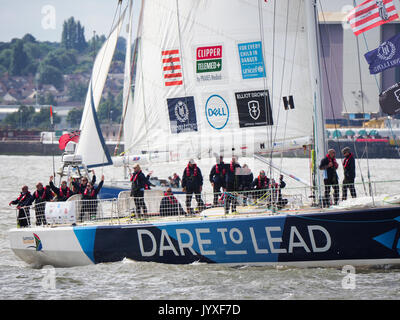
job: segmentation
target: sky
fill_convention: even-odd
[[[0,41],[7,42],[14,38],[22,38],[25,34],[30,33],[39,41],[61,41],[61,35],[63,22],[72,16],[84,26],[86,39],[92,37],[94,31],[98,34],[108,34],[110,30],[112,21],[117,7],[118,0],[15,0],[0,0],[0,19],[1,23],[0,34]],[[354,0],[320,0],[325,11],[340,11],[343,6],[347,4],[352,4]],[[124,0],[124,8],[128,1]],[[134,3],[138,3],[138,0],[134,0]],[[125,36],[124,32],[120,35]],[[360,0],[356,1],[360,4]]]

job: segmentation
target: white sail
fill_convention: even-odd
[[[81,155],[84,162],[88,167],[93,167],[105,165],[111,165],[112,161],[104,140],[96,114],[107,77],[109,69],[114,53],[116,45],[126,11],[125,9],[119,20],[98,53],[94,63],[91,79],[89,85],[82,117],[80,127],[81,132],[79,142],[76,150],[76,154]]]
[[[139,46],[133,106],[125,121],[125,150],[132,153],[160,151],[169,152],[178,158],[213,155],[222,152],[226,155],[230,153],[256,152],[262,149],[272,149],[277,142],[281,145],[286,141],[296,144],[296,140],[309,141],[312,134],[314,97],[311,89],[307,23],[304,0],[281,0],[276,2],[276,9],[273,1],[247,0],[207,0],[203,1],[189,0],[153,0],[143,1],[141,29],[138,34]],[[294,109],[285,110],[282,98],[293,96]],[[269,94],[271,105],[266,102]]]

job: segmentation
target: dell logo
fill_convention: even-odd
[[[229,120],[229,108],[226,102],[221,96],[217,95],[213,95],[208,98],[205,108],[206,116],[207,120],[211,127],[218,130],[222,130],[227,124]]]

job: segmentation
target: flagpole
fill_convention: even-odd
[[[53,175],[54,179],[56,177],[55,172],[55,163],[54,154],[53,137],[54,133],[55,135],[54,124],[53,117],[52,106],[50,106],[50,121],[52,130],[51,139],[51,145],[52,155],[53,171]]]

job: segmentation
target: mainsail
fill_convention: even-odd
[[[95,60],[84,107],[80,128],[81,133],[78,145],[76,150],[76,154],[81,155],[83,160],[87,167],[94,167],[98,166],[111,165],[112,161],[103,136],[101,131],[99,122],[96,114],[102,94],[116,46],[118,38],[124,18],[126,10],[125,8],[120,18],[111,32],[108,38],[102,46]]]
[[[261,1],[257,0],[204,0],[153,0],[143,2],[138,37],[139,44],[135,84],[134,100],[124,122],[125,151],[131,154],[165,152],[177,160],[189,157],[205,157],[217,154],[249,154],[266,150],[273,150],[278,144],[280,151],[295,145],[301,146],[310,141],[313,131],[313,110],[315,99],[311,82],[307,25],[307,17],[304,0]],[[286,109],[283,100],[291,102]]]

